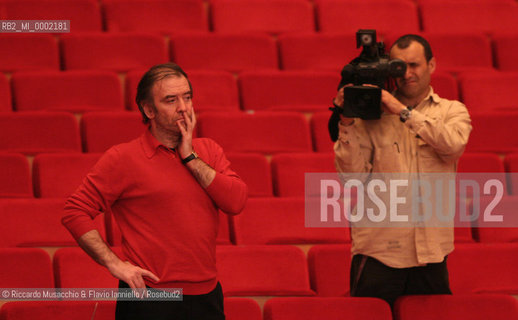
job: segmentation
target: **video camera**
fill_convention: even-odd
[[[381,89],[384,89],[389,77],[395,78],[404,76],[406,72],[406,63],[398,59],[394,59],[390,60],[389,55],[385,53],[385,45],[381,42],[377,42],[375,30],[361,29],[356,34],[356,38],[357,48],[363,47],[361,54],[344,67],[341,73],[341,79],[338,89],[348,84],[354,84],[344,88],[344,102],[342,106],[336,106],[329,109],[333,112],[329,121],[329,130],[332,141],[336,141],[338,136],[338,122],[340,119],[339,115],[352,118],[359,118],[365,120],[381,119]],[[362,86],[365,84],[370,84],[378,87]]]

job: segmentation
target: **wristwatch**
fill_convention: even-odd
[[[181,160],[183,164],[186,164],[191,161],[198,158],[198,156],[196,152],[192,151],[192,153],[188,156],[185,158]]]
[[[400,119],[403,123],[407,121],[411,116],[411,111],[408,107],[404,109],[400,112]]]

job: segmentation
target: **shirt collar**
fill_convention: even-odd
[[[431,100],[429,101],[436,103],[434,104],[439,104],[442,99],[443,98],[440,98],[438,94],[436,94],[431,86],[430,85],[430,90],[428,95],[427,96],[424,100],[425,101]]]
[[[148,128],[143,135],[142,140],[142,144],[145,154],[148,158],[152,158],[156,153],[159,147],[164,145],[162,145],[152,134],[151,135],[150,128]]]
[[[436,94],[431,86],[430,85],[430,89],[426,97],[420,102],[415,106],[411,109],[416,109],[426,104],[432,106],[438,105],[442,99],[443,98],[440,98],[438,94]]]

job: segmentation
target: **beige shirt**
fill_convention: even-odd
[[[472,128],[469,113],[462,103],[441,98],[430,89],[429,95],[413,109],[410,119],[403,123],[399,120],[399,115],[385,114],[378,120],[363,121],[357,118],[353,125],[345,126],[339,123],[339,137],[334,146],[335,154],[335,166],[339,173],[405,173],[421,175],[429,173],[456,173],[458,159],[464,151]],[[353,227],[351,232],[352,238],[352,254],[364,254],[375,258],[387,265],[396,268],[404,268],[440,262],[453,250],[453,227],[440,227],[434,228],[423,225],[412,225],[404,228],[393,228],[387,227],[379,228]]]

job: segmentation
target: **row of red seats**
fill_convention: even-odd
[[[171,60],[176,62],[187,70],[202,69],[215,69],[236,72],[252,69],[309,69],[338,71],[361,52],[356,47],[355,33],[338,34],[286,34],[276,39],[266,34],[234,34],[210,33],[176,34],[170,35],[170,39],[158,34],[126,33],[99,33],[67,34],[59,36],[59,43],[51,34],[0,34],[0,71],[9,73],[20,70],[54,69],[52,70],[99,69],[123,72],[139,68],[144,68]],[[490,38],[482,33],[472,32],[447,34],[441,33],[423,33],[430,42],[438,62],[438,68],[451,71],[476,70],[487,70],[495,67],[506,71],[518,70],[514,58],[514,53],[518,47],[518,34],[495,34]],[[403,33],[389,34],[384,37],[388,45]]]
[[[71,113],[59,112],[24,112],[22,113],[0,113],[0,151],[24,153],[30,155],[45,152],[103,152],[113,145],[129,141],[140,135],[145,129],[139,112],[95,112],[85,113],[81,119],[81,131],[77,121]],[[210,137],[222,146],[226,152],[255,152],[267,154],[302,152],[329,152],[333,150],[333,144],[329,137],[328,126],[329,112],[314,113],[309,122],[301,112],[269,112],[265,111],[256,113],[233,112],[226,113],[208,112],[203,113],[198,117],[197,133],[198,137]],[[471,113],[473,130],[466,149],[467,152],[479,152],[510,153],[518,150],[518,140],[514,138],[514,127],[518,120],[518,112],[501,112]]]
[[[301,197],[282,198],[263,197],[259,198],[250,198],[242,214],[235,217],[220,214],[218,244],[224,245],[300,244],[349,243],[350,237],[345,219],[337,226],[327,224],[320,227],[306,226],[314,212],[306,212],[307,200]],[[0,228],[2,235],[0,247],[31,246],[47,247],[52,246],[71,246],[76,244],[61,222],[65,199],[0,199],[0,216],[3,222]],[[516,207],[518,203],[518,196],[504,196],[492,210],[493,215],[502,215],[507,227],[484,225],[485,215],[480,214],[473,224],[458,221],[455,230],[455,243],[464,243],[476,242],[485,243],[501,243],[518,241],[518,230],[516,226]],[[113,245],[121,245],[120,232],[111,215],[96,217],[95,222],[98,229],[106,241]],[[481,198],[480,204],[481,212],[492,204],[494,197]],[[468,214],[472,213],[474,205],[462,202]]]
[[[288,245],[236,246],[218,246],[216,251],[218,272],[225,296],[313,296],[332,297],[349,296],[350,245],[334,245],[315,245],[310,248],[306,257],[302,249]],[[4,288],[91,288],[118,288],[118,280],[111,275],[108,270],[99,265],[78,247],[69,247],[56,250],[52,263],[48,253],[38,248],[0,248],[0,256],[3,262],[0,266],[0,285]],[[518,275],[515,271],[518,263],[518,243],[506,243],[504,244],[457,244],[455,249],[448,257],[448,264],[451,288],[454,294],[489,293],[518,294]],[[114,246],[114,252],[123,257],[120,248]]]
[[[269,298],[264,305],[263,312],[257,302],[250,298],[229,297],[224,299],[224,309],[227,320],[297,320],[301,319],[354,320],[427,320],[445,319],[496,320],[518,320],[518,303],[513,297],[506,295],[497,295],[479,294],[477,295],[453,295],[407,296],[402,298],[396,303],[393,316],[387,304],[382,300],[371,298],[329,297],[325,298],[307,297],[279,297]],[[42,314],[56,320],[66,320],[77,317],[101,320],[112,320],[115,312],[115,301],[47,301],[27,302],[9,302],[0,309],[0,320],[39,320]]]
[[[195,109],[197,113],[205,111],[276,110],[311,112],[326,111],[335,94],[340,77],[339,72],[312,71],[249,71],[241,73],[237,79],[230,73],[223,71],[195,71],[189,72],[189,77],[195,90]],[[125,77],[123,93],[120,77],[115,72],[101,71],[51,71],[15,72],[10,80],[0,74],[0,111],[29,111],[39,110],[76,112],[99,111],[121,111],[125,108],[131,110],[138,110],[134,99],[138,82],[145,70],[131,71]],[[461,73],[457,79],[449,73],[437,72],[432,75],[432,84],[434,91],[442,97],[465,102],[470,112],[485,111],[518,110],[518,72],[479,72]]]
[[[38,198],[64,198],[71,194],[80,183],[82,179],[99,159],[101,153],[67,153],[37,154],[32,162],[32,168],[25,156],[14,153],[0,153],[0,174],[3,178],[0,182],[0,198],[30,198],[34,196]],[[336,172],[334,165],[334,153],[282,153],[274,155],[269,159],[260,153],[247,153],[231,152],[226,154],[234,171],[238,173],[248,186],[250,197],[269,197],[273,196],[284,197],[305,196],[305,173],[332,173]],[[508,154],[503,161],[496,153],[464,153],[459,160],[458,171],[462,173],[492,173],[502,181],[507,194],[518,194],[518,181],[515,173],[518,172],[518,154]],[[507,184],[505,172],[511,173]]]
[[[237,80],[231,73],[223,71],[194,71],[187,73],[194,89],[195,109],[197,113],[205,111],[240,111],[240,97],[245,110],[257,110],[266,109],[277,105],[291,107],[297,111],[314,110],[326,111],[336,92],[336,87],[340,79],[339,72],[301,71],[250,71],[241,73]],[[139,109],[134,101],[138,82],[146,70],[131,71],[126,75],[124,83],[125,95],[121,89],[122,85],[120,78],[116,73],[107,71],[50,71],[20,72],[14,73],[10,82],[0,74],[0,92],[5,92],[0,108],[6,111],[12,110],[8,93],[12,93],[13,106],[16,111],[41,110],[81,112],[90,111],[123,111],[125,104],[127,109],[134,110]],[[439,76],[438,82],[450,75]]]
[[[383,0],[355,1],[318,0],[314,2],[307,0],[278,0],[273,2],[261,0],[211,0],[206,4],[201,0],[188,0],[178,1],[156,0],[151,2],[143,0],[104,0],[101,5],[95,0],[76,0],[72,2],[64,0],[43,1],[18,0],[1,0],[0,5],[0,20],[71,20],[71,32],[92,31],[170,32],[177,31],[200,31],[233,32],[237,30],[248,32],[267,32],[273,34],[292,32],[313,32],[317,30],[324,32],[334,32],[338,31],[353,32],[360,28],[378,29],[382,31],[417,32],[421,29],[428,31],[454,32],[475,31],[496,33],[516,29],[518,23],[515,18],[518,14],[518,5],[511,1],[470,1],[440,2],[422,1],[418,4],[407,0],[393,0],[388,2]]]

